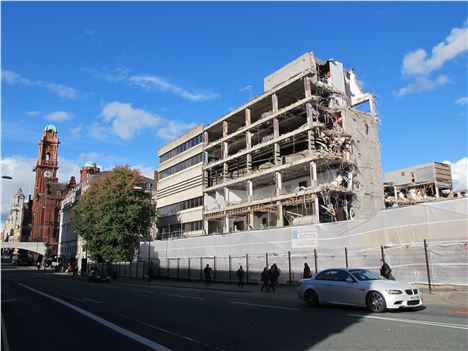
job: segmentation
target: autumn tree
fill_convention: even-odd
[[[83,193],[72,213],[72,227],[84,240],[85,248],[89,255],[98,262],[126,261],[132,260],[141,239],[148,239],[150,229],[155,220],[156,215],[154,207],[151,203],[151,196],[143,191],[144,187],[144,182],[139,170],[134,170],[126,166],[116,166],[111,172],[103,174],[93,179],[87,191]]]

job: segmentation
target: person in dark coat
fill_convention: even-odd
[[[238,283],[237,285],[241,287],[243,287],[244,271],[241,265],[240,267],[237,271]]]
[[[304,263],[303,275],[303,279],[306,279],[311,277],[311,272],[310,268],[307,263]]]
[[[278,268],[276,264],[274,262],[271,267],[269,271],[269,274],[270,288],[274,293],[275,289],[274,286],[277,284],[280,273]]]
[[[392,270],[388,264],[382,259],[379,261],[381,262],[380,275],[384,277],[389,280],[395,280],[395,279],[392,274],[391,275]]]
[[[210,266],[209,268],[209,264],[207,264],[204,270],[205,281],[205,285],[207,286],[211,285],[211,272],[212,270]]]
[[[269,271],[267,267],[264,267],[264,269],[262,273],[261,274],[261,280],[263,283],[262,288],[261,286],[261,290],[263,293],[264,287],[267,293],[269,292]]]

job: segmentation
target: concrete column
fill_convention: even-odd
[[[203,173],[203,185],[205,188],[209,186],[209,172],[206,170],[204,170]]]
[[[398,190],[396,186],[393,187],[395,196],[395,201],[398,201]]]
[[[316,163],[312,161],[311,163],[310,161],[310,175],[311,185],[312,187],[316,187],[317,185],[317,168]]]
[[[224,204],[223,208],[224,208],[229,205],[229,191],[228,187],[224,187],[223,189],[224,193]]]
[[[248,226],[248,230],[253,229],[254,229],[254,212],[251,210],[249,210],[248,215],[248,220],[249,224]]]
[[[281,156],[280,145],[279,143],[275,143],[274,145],[274,149],[275,165],[281,165]]]
[[[279,172],[275,172],[275,180],[276,196],[278,196],[282,195],[282,177],[281,172],[277,171]]]
[[[225,216],[224,219],[223,229],[223,233],[229,233],[229,217]]]
[[[273,121],[274,137],[275,138],[279,137],[280,133],[280,129],[279,120],[276,118],[274,118]]]
[[[248,131],[246,133],[246,148],[248,151],[251,147],[251,133],[252,132]]]
[[[229,148],[228,141],[227,143],[226,141],[222,143],[222,147],[223,159],[227,158],[229,154]]]
[[[228,165],[225,161],[225,163],[223,163],[223,177],[224,181],[227,181],[228,179]]]
[[[316,114],[311,103],[307,103],[306,106],[306,108],[307,122],[310,127],[312,124],[316,119]]]
[[[208,133],[206,130],[203,134],[204,138],[204,145],[208,145],[208,139],[209,141]]]
[[[251,122],[251,110],[247,108],[246,110],[245,108],[245,124],[246,126],[250,126]]]
[[[283,207],[281,201],[277,201],[276,205],[277,207],[277,227],[282,227],[284,226],[283,213]]]
[[[436,195],[436,199],[439,199],[440,194],[439,193],[439,189],[436,185],[435,187]]]
[[[274,113],[278,111],[278,98],[276,94],[273,94],[272,97],[272,112]]]
[[[252,171],[252,156],[249,152],[246,156],[247,173],[248,174],[250,174]]]
[[[248,202],[251,202],[253,199],[253,184],[252,180],[247,180],[246,184],[246,188],[247,192]]]
[[[305,77],[304,79],[304,83],[305,97],[307,98],[311,97],[312,94],[311,89],[311,81],[310,77]]]
[[[227,121],[223,121],[223,138],[225,138],[228,134],[228,123]]]
[[[310,155],[315,149],[315,139],[314,132],[312,130],[308,130],[308,150]]]

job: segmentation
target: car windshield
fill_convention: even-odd
[[[355,269],[353,270],[349,270],[350,273],[359,280],[361,281],[376,280],[382,280],[383,278],[378,274],[374,272],[369,271],[364,269]]]

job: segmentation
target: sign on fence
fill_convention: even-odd
[[[318,230],[316,227],[308,228],[291,228],[291,236],[292,248],[318,248]]]

